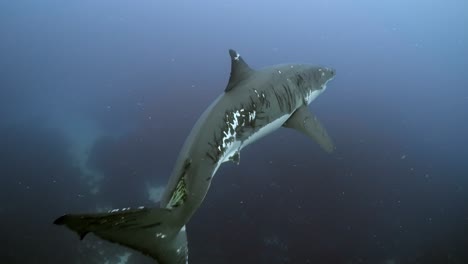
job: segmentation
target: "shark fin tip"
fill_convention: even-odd
[[[229,53],[231,57],[235,57],[237,54],[237,52],[233,49],[229,49]]]
[[[69,215],[64,215],[62,216],[57,218],[53,223],[53,224],[58,225],[67,225],[67,221],[70,219]],[[78,235],[81,241],[82,241],[89,232],[88,231],[84,231],[74,230]]]
[[[88,233],[89,232],[81,232],[83,233],[78,233],[78,234],[80,238],[80,240],[83,240],[86,236]]]
[[[66,220],[67,215],[64,215],[60,217],[55,220],[54,220],[53,224],[58,225],[64,225]]]

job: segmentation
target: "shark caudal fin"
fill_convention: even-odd
[[[161,208],[144,208],[140,209],[131,209],[113,210],[108,213],[88,214],[76,214],[65,215],[55,220],[54,224],[66,226],[77,233],[82,240],[89,233],[93,233],[101,238],[136,250],[157,260],[159,264],[184,264],[188,263],[188,251],[185,225],[182,228],[171,225],[176,221],[171,221],[174,216],[173,212],[169,209]]]

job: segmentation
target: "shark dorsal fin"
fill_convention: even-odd
[[[231,69],[230,78],[227,86],[225,90],[226,93],[232,89],[243,80],[247,79],[249,76],[253,71],[236,51],[230,49],[229,52],[231,59]]]

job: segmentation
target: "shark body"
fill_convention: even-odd
[[[187,138],[177,160],[158,208],[126,208],[98,214],[69,214],[58,218],[54,223],[66,226],[76,232],[82,239],[90,232],[106,240],[132,248],[155,259],[160,264],[188,264],[188,250],[185,226],[203,201],[219,166],[228,161],[239,163],[241,149],[281,127],[293,128],[312,138],[327,152],[333,151],[334,146],[326,131],[314,115],[306,107],[326,89],[326,85],[335,75],[335,71],[331,68],[302,64],[286,64],[272,66],[257,70],[251,69],[236,51],[230,49],[231,65],[231,73],[229,82],[224,92],[202,114]]]

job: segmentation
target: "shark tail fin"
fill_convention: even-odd
[[[113,210],[108,213],[86,214],[75,214],[65,215],[55,220],[53,224],[64,225],[74,231],[83,239],[88,233],[92,233],[101,238],[136,250],[157,260],[159,264],[184,264],[188,263],[188,253],[187,240],[185,226],[179,226],[175,225],[174,212],[169,209],[163,208],[144,208],[140,209],[131,209]]]

